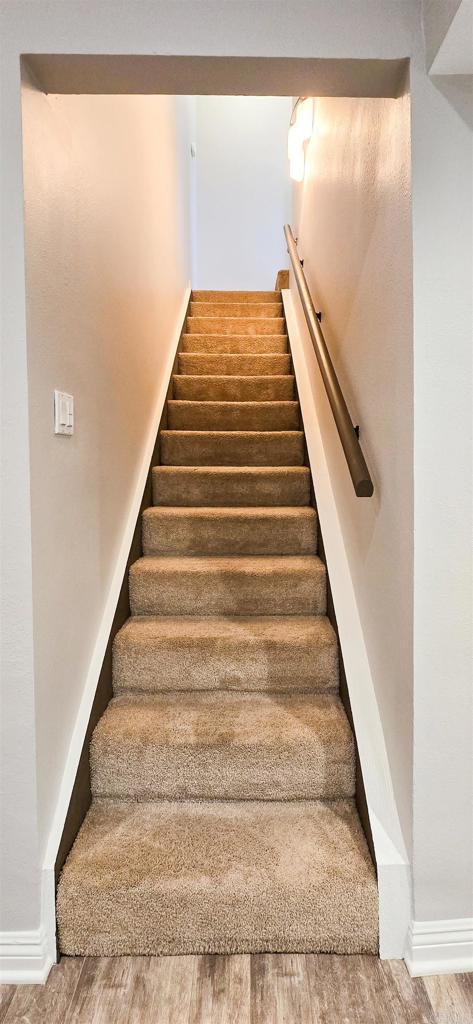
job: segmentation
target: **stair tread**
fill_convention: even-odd
[[[198,374],[186,375],[186,382],[194,381],[207,382],[212,385],[224,382],[265,383],[275,381],[286,381],[294,383],[295,379],[294,374],[277,374],[261,375],[257,374],[253,375],[223,374],[207,374]],[[173,377],[173,381],[180,381],[182,376],[178,374]]]
[[[224,571],[245,574],[257,572],[263,575],[270,575],[276,571],[285,573],[321,571],[325,572],[325,567],[318,555],[300,555],[296,556],[280,555],[217,555],[213,556],[143,556],[133,563],[129,571],[135,573],[152,571],[179,571],[195,574],[206,572],[214,574]]]
[[[346,798],[354,795],[354,750],[353,737],[341,700],[333,694],[284,694],[190,691],[177,693],[128,694],[113,698],[95,729],[91,746],[92,791],[94,795],[132,799],[277,799]]]
[[[225,290],[193,290],[191,296],[191,301],[218,302],[230,302],[234,301],[241,302],[267,302],[272,301],[276,303],[281,303],[281,292],[278,290],[265,291]]]
[[[299,430],[272,431],[250,430],[229,431],[207,430],[194,431],[184,430],[172,430],[166,429],[161,431],[161,435],[187,435],[193,438],[199,434],[205,436],[214,435],[220,439],[226,435],[234,439],[237,434],[252,439],[261,438],[259,437],[268,438],[273,437],[279,439],[282,434],[294,436],[299,438],[304,436],[303,431]]]
[[[279,330],[269,331],[265,330],[260,333],[256,331],[250,335],[245,332],[239,333],[238,331],[232,332],[225,331],[221,333],[215,333],[205,330],[205,323],[202,331],[194,332],[184,331],[182,337],[184,341],[194,341],[207,339],[215,342],[221,340],[229,341],[234,340],[248,340],[249,337],[253,341],[277,339],[278,343],[282,339],[288,343],[288,336],[286,332],[280,332]],[[221,318],[197,318],[200,320],[213,320]],[[227,318],[227,324],[231,318]],[[272,324],[273,320],[268,323]],[[193,318],[188,319],[193,320]]]
[[[301,521],[307,520],[315,522],[317,517],[315,509],[311,506],[302,507],[286,506],[240,506],[236,507],[216,506],[151,506],[143,511],[143,518],[163,521],[174,519],[212,520],[255,521],[261,520],[273,522],[282,519]]]
[[[257,317],[271,318],[283,316],[283,307],[282,302],[277,303],[273,302],[254,302],[250,304],[246,302],[232,301],[223,301],[215,302],[203,300],[195,300],[191,299],[190,308],[190,315],[202,317],[211,316],[228,317],[246,317],[249,313],[252,318]]]
[[[189,374],[185,375],[185,382],[189,384],[192,383],[207,383],[212,386],[216,386],[223,383],[243,383],[249,385],[253,385],[283,382],[293,384],[295,383],[295,378],[293,374],[223,374]],[[178,374],[173,376],[173,382],[182,383],[182,376]],[[222,399],[205,399],[211,401],[222,401]]]
[[[260,408],[265,411],[270,407],[274,407],[277,409],[283,409],[288,407],[297,409],[299,405],[298,400],[275,400],[263,401],[253,400],[242,401],[202,399],[195,400],[183,399],[169,399],[167,405],[172,408],[189,408],[194,409],[198,406],[205,408],[212,408],[235,409],[235,407],[241,407],[242,411],[249,411],[253,408]]]
[[[338,651],[336,634],[326,616],[221,616],[207,617],[153,616],[130,617],[115,637],[113,651],[113,681],[115,691],[138,689],[142,691],[225,688],[251,691],[260,689],[276,692],[335,690],[338,685]]]
[[[353,801],[234,802],[170,801],[142,803],[94,799],[62,873],[58,891],[59,943],[64,955],[174,954],[274,951],[377,952],[378,905],[375,874]]]
[[[218,616],[211,617],[189,616],[131,616],[121,628],[116,638],[123,643],[132,637],[134,641],[145,643],[160,639],[168,639],[179,640],[189,638],[198,642],[204,638],[210,638],[217,642],[224,637],[233,638],[237,644],[249,645],[261,641],[281,645],[314,639],[318,645],[331,644],[336,643],[336,635],[328,618],[322,615],[318,616]]]
[[[250,475],[256,478],[273,474],[310,477],[310,471],[308,467],[304,466],[223,466],[218,464],[205,466],[182,466],[158,465],[153,467],[153,473],[165,476],[177,474],[190,474],[210,476],[224,476],[229,477],[233,476]],[[226,432],[233,436],[234,432]]]

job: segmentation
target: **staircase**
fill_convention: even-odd
[[[375,873],[354,804],[355,764],[353,737],[339,696],[337,639],[326,614],[326,569],[317,555],[317,515],[310,503],[310,479],[280,292],[193,292],[166,425],[160,436],[161,464],[153,469],[154,505],[143,514],[143,557],[131,566],[129,582],[132,615],[115,638],[113,667],[114,697],[95,730],[91,746],[92,805],[64,867],[58,889],[59,942],[62,953],[86,955],[220,953],[270,951],[377,952],[378,912]]]

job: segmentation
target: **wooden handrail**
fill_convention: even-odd
[[[329,402],[331,408],[357,497],[372,497],[374,487],[361,448],[357,433],[352,423],[344,397],[327,347],[323,333],[310,293],[291,227],[286,224],[284,230],[289,254],[305,317]]]

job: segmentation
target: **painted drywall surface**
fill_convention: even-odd
[[[273,289],[278,269],[288,266],[282,230],[290,212],[290,185],[287,170],[287,132],[291,111],[291,100],[287,97],[216,97],[197,97],[196,113],[196,259],[193,271],[193,284],[197,288],[248,289]]]
[[[417,921],[471,917],[473,896],[471,571],[472,465],[471,422],[471,275],[471,128],[464,116],[472,83],[457,81],[455,91],[435,89],[426,77],[412,69],[412,100],[419,112],[413,137],[414,363],[411,354],[409,202],[406,101],[320,101],[313,141],[309,150],[305,190],[300,189],[295,208],[306,271],[324,318],[331,349],[354,421],[360,424],[362,443],[375,483],[375,497],[368,503],[354,498],[328,408],[322,397],[327,443],[332,445],[332,479],[343,524],[381,714],[399,813],[413,863],[414,915]],[[456,296],[447,320],[438,315],[444,301],[446,314],[448,288]],[[340,106],[350,112],[350,124],[341,132]],[[377,128],[366,112],[384,109]],[[433,173],[431,147],[434,137],[438,147]],[[371,128],[372,138],[363,137],[363,127]],[[448,133],[449,146],[439,145]],[[429,256],[438,253],[433,268]]]
[[[464,116],[473,103],[473,79],[459,81],[454,92],[440,79],[433,85],[416,67],[411,70],[412,105],[418,111],[412,138],[414,308],[414,636],[414,904],[416,920],[473,917],[473,786],[472,519],[472,481],[473,459],[472,429],[473,245],[473,140],[471,123]]]
[[[150,97],[46,97],[27,84],[23,104],[30,439],[38,812],[40,850],[44,849],[56,803],[63,765],[112,575],[159,386],[175,331],[175,322],[189,278],[188,178],[190,158],[185,99]],[[52,392],[54,386],[75,395],[75,429],[72,438],[53,435]]]
[[[169,54],[374,58],[411,57],[411,89],[414,264],[414,473],[420,482],[425,474],[429,487],[423,486],[424,503],[415,502],[415,604],[421,604],[426,593],[436,613],[427,621],[414,617],[414,672],[423,672],[424,692],[413,685],[416,714],[428,735],[431,718],[440,720],[446,709],[444,660],[451,648],[451,637],[442,625],[446,601],[441,580],[433,593],[428,560],[440,547],[443,565],[449,565],[452,547],[467,551],[471,532],[465,511],[458,522],[450,507],[458,487],[451,492],[447,511],[430,497],[439,487],[438,466],[432,467],[432,451],[459,455],[458,436],[465,438],[466,419],[458,432],[458,392],[465,410],[472,371],[465,358],[449,361],[448,387],[442,389],[440,418],[437,400],[443,373],[431,356],[443,351],[453,323],[454,338],[461,337],[463,354],[471,333],[470,314],[464,303],[451,303],[457,291],[458,271],[469,273],[472,247],[446,217],[436,218],[447,197],[455,209],[463,202],[450,188],[446,159],[458,168],[465,165],[465,131],[459,111],[464,95],[448,95],[427,77],[420,2],[383,0],[337,0],[329,5],[322,0],[259,0],[221,5],[220,0],[186,0],[178,5],[170,0],[140,0],[129,6],[103,0],[86,19],[80,0],[45,0],[40,6],[25,0],[5,0],[0,9],[2,24],[2,194],[5,204],[2,272],[4,332],[2,415],[6,439],[2,455],[4,500],[2,529],[4,538],[3,656],[9,745],[3,749],[11,767],[11,751],[22,750],[19,777],[12,770],[6,784],[9,807],[8,865],[12,873],[15,853],[22,856],[23,869],[11,905],[14,909],[5,927],[32,927],[39,914],[39,889],[33,875],[38,866],[33,837],[24,831],[27,848],[21,842],[22,829],[35,810],[34,727],[26,711],[33,703],[32,634],[27,388],[19,82],[19,55],[30,52],[150,53],[150,48]],[[451,751],[456,779],[444,775],[441,761],[429,780],[419,778],[418,805],[426,808],[415,845],[417,884],[430,850],[439,851],[437,885],[443,902],[440,907],[428,872],[419,911],[423,917],[451,917],[450,907],[467,904],[472,877],[456,865],[457,843],[438,849],[437,800],[445,802],[461,780],[461,811],[455,805],[442,827],[445,837],[456,836],[459,816],[467,814],[464,737],[452,752],[449,733],[437,738],[443,761]],[[447,702],[450,722],[462,716],[471,681],[464,664],[455,682],[455,695],[461,703]],[[461,471],[472,462],[466,439],[457,465]],[[429,638],[435,633],[436,651],[429,653]],[[424,664],[418,662],[419,643],[424,647]],[[454,243],[454,258],[443,259]]]
[[[322,309],[324,330],[353,421],[360,425],[363,449],[374,481],[375,493],[371,500],[360,500],[355,495],[328,401],[319,387],[317,404],[335,501],[341,526],[384,732],[405,843],[411,849],[413,664],[412,639],[413,517],[412,450],[412,280],[410,194],[410,114],[408,96],[398,99],[320,99],[316,105],[313,136],[307,148],[305,182],[295,187],[297,203],[294,228],[307,279],[318,310]]]
[[[387,753],[382,718],[367,646],[367,636],[360,619],[361,603],[354,587],[360,581],[355,579],[350,562],[353,553],[348,544],[353,539],[346,536],[346,508],[337,501],[336,492],[340,474],[335,472],[339,446],[334,447],[334,430],[313,346],[296,288],[282,292],[309,457],[316,491],[317,508],[323,532],[324,551],[330,571],[331,590],[336,609],[337,623],[343,655],[346,676],[349,682],[351,708],[358,745],[377,867],[379,899],[379,951],[382,959],[403,957],[411,915],[410,861],[401,829]]]
[[[427,69],[430,67],[450,27],[463,0],[422,0],[422,19],[425,39],[426,59]]]
[[[430,75],[473,75],[473,0],[462,0],[456,13],[430,67]]]
[[[0,787],[0,866],[2,882],[0,889],[0,930],[6,932],[37,929],[41,918],[41,863],[38,850],[36,772],[36,742],[33,658],[30,493],[25,306],[21,140],[21,91],[19,59],[3,53],[0,70],[11,87],[3,89],[2,130],[8,138],[8,148],[2,147],[2,287],[0,291],[2,322],[1,397],[1,560]]]

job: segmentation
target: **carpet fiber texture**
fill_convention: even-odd
[[[327,569],[317,553],[317,514],[311,503],[310,477],[280,292],[193,292],[167,411],[167,427],[160,432],[160,464],[153,469],[153,506],[142,515],[143,555],[128,572],[131,614],[113,644],[113,698],[94,731],[90,748],[92,804],[60,876],[57,903],[59,947],[69,955],[117,955],[264,952],[376,953],[378,941],[378,903],[375,872],[355,806],[355,744],[340,696],[337,637],[327,617]]]

